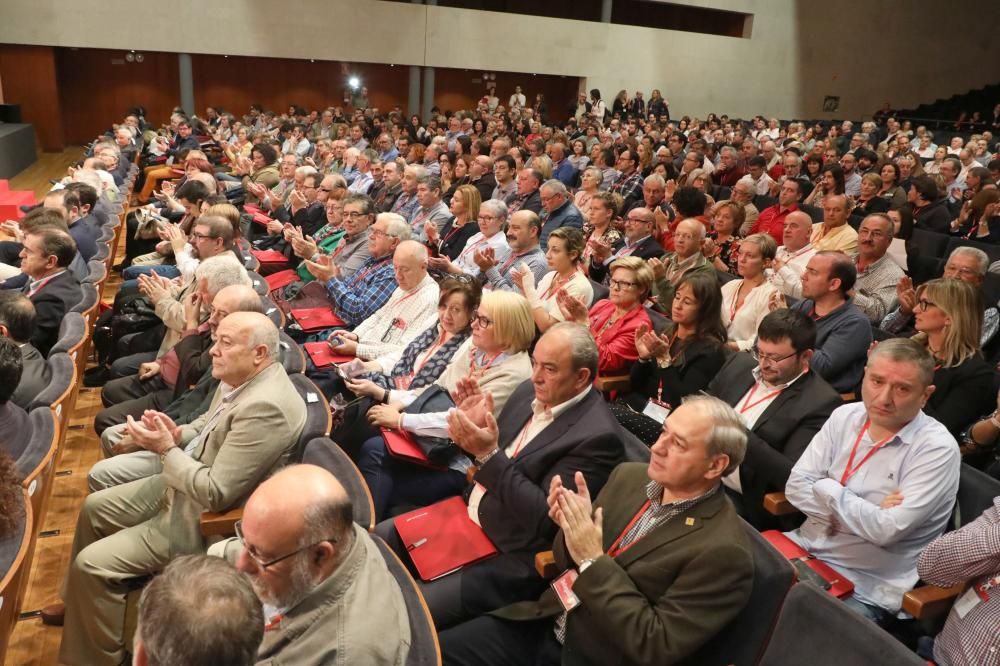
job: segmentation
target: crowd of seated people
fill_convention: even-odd
[[[444,663],[536,664],[587,657],[588,663],[654,663],[687,659],[715,637],[749,599],[753,563],[739,517],[760,530],[776,529],[855,585],[846,607],[893,630],[905,594],[920,581],[957,581],[959,533],[946,533],[964,460],[997,473],[997,287],[989,270],[991,243],[1000,236],[1000,149],[986,133],[974,135],[935,162],[935,135],[888,118],[861,126],[720,117],[672,120],[660,93],[607,106],[595,89],[562,117],[519,96],[425,119],[362,106],[227,113],[213,106],[201,119],[177,111],[159,131],[134,114],[95,146],[95,155],[0,247],[17,298],[0,299],[0,334],[21,348],[22,382],[44,382],[28,365],[51,348],[66,303],[58,288],[79,289],[72,264],[87,259],[90,213],[113,194],[115,157],[133,156],[144,168],[127,236],[124,286],[102,322],[111,336],[88,383],[103,386],[104,409],[95,420],[105,458],[91,470],[60,603],[46,609],[46,620],[65,625],[60,659],[66,664],[118,664],[127,651],[121,581],[163,571],[156,588],[146,590],[135,652],[166,650],[154,611],[215,566],[192,557],[210,548],[198,527],[199,513],[244,507],[234,538],[211,549],[249,576],[262,609],[240,610],[264,635],[246,634],[258,663],[325,663],[353,653],[371,663],[401,663],[412,640],[400,592],[374,546],[384,539],[415,576],[440,636]],[[375,537],[353,524],[344,484],[297,458],[307,407],[281,362],[294,344],[305,350],[305,374],[333,405],[331,438],[356,464],[374,502]],[[496,553],[438,578],[422,576],[414,552],[399,526],[416,508],[436,514],[459,501],[465,528],[484,534]],[[932,651],[939,664],[976,663],[989,644],[958,616]],[[549,550],[569,577],[578,611],[533,567],[534,554]],[[803,518],[778,518],[765,509],[765,495],[782,492]],[[146,327],[130,338],[114,334],[137,311]],[[667,549],[655,535],[702,523]],[[968,527],[971,539],[996,526],[995,511]],[[401,439],[422,452],[419,464],[393,448]],[[16,391],[0,413],[18,419]],[[974,575],[997,576],[995,557]]]

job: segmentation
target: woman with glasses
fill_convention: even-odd
[[[551,271],[543,276],[536,288],[533,274],[526,264],[520,264],[511,274],[512,281],[524,294],[531,306],[532,315],[539,330],[544,333],[548,328],[564,319],[557,300],[557,293],[563,290],[589,307],[593,299],[593,286],[582,270],[581,265],[584,247],[583,236],[580,230],[572,227],[558,227],[549,234],[546,258]]]
[[[453,216],[438,233],[437,224],[431,221],[425,222],[424,229],[427,238],[427,244],[433,255],[453,261],[461,255],[469,239],[481,230],[478,224],[481,202],[480,192],[474,185],[462,185],[456,189],[449,205],[449,209]],[[446,272],[462,273],[461,269],[454,271],[446,270]]]
[[[635,331],[635,344],[639,361],[633,365],[630,374],[630,389],[624,397],[611,404],[611,410],[621,424],[649,446],[655,442],[661,431],[665,412],[679,405],[684,397],[705,389],[724,364],[726,333],[721,321],[722,301],[717,279],[713,274],[694,273],[682,277],[676,289],[671,306],[672,325],[661,334],[654,333],[648,326],[640,325]]]
[[[924,408],[924,412],[940,421],[956,438],[979,415],[988,412],[994,397],[992,368],[984,359],[979,345],[983,322],[983,307],[977,289],[965,281],[954,279],[934,279],[916,288],[915,328],[918,332],[912,339],[924,345],[935,360],[934,389]]]
[[[588,312],[585,304],[564,292],[560,292],[557,297],[560,310],[567,321],[574,321],[589,328],[598,348],[598,375],[607,377],[627,373],[638,358],[636,347],[636,331],[641,327],[649,329],[652,324],[643,304],[651,289],[653,280],[652,269],[639,257],[626,256],[616,260],[610,265],[609,297],[597,302]]]
[[[424,392],[446,393],[459,401],[480,391],[492,397],[482,403],[496,418],[516,387],[531,376],[531,364],[527,352],[535,333],[528,303],[522,296],[508,292],[493,291],[485,294],[472,318],[471,338],[461,345],[440,377],[429,385],[404,389],[394,388],[379,396],[383,403],[370,408],[366,419],[375,427],[404,431],[417,438],[447,438],[447,410],[411,412],[404,409],[415,404],[424,404],[433,409]],[[388,456],[383,436],[369,437],[357,450],[347,441],[345,449],[354,456],[372,492],[377,520],[386,517],[392,506],[425,506],[446,497],[459,494],[466,486],[466,473],[472,461],[453,443],[447,460],[438,461],[443,469],[433,469]]]
[[[735,351],[751,349],[760,321],[770,312],[769,301],[776,288],[766,279],[765,270],[769,268],[776,254],[777,243],[769,233],[758,233],[747,237],[740,244],[737,262],[737,271],[742,279],[732,280],[722,286],[721,318],[728,335],[727,347]]]
[[[473,191],[466,190],[466,196],[476,206],[478,226],[472,224],[472,214],[468,215],[468,222],[464,222],[460,228],[467,233],[474,229],[479,230],[468,237],[453,261],[445,254],[429,258],[429,265],[434,271],[444,274],[478,276],[481,270],[474,260],[475,253],[490,251],[496,257],[503,257],[509,252],[509,246],[503,228],[506,217],[507,206],[501,201],[491,200],[478,204],[479,194],[475,186],[465,185]],[[445,238],[456,229],[447,225],[441,230]],[[431,222],[425,225],[425,231],[430,237],[431,229],[435,225]],[[460,230],[458,235],[465,235]]]

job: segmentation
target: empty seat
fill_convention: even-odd
[[[87,332],[87,327],[83,317],[79,312],[68,312],[60,324],[58,339],[49,352],[51,354],[63,353],[72,354],[77,353],[79,348],[85,340]]]
[[[867,664],[883,666],[926,666],[926,662],[873,622],[850,610],[840,601],[818,587],[807,584],[795,584],[787,596],[774,631],[759,666],[786,666],[790,664],[808,664],[812,666],[842,666],[846,664]]]
[[[327,437],[319,437],[308,442],[304,449],[302,463],[315,465],[327,470],[337,478],[352,501],[354,521],[370,532],[374,527],[374,507],[369,488],[360,471],[343,449]]]
[[[307,411],[307,417],[294,456],[295,461],[300,460],[306,443],[318,437],[328,436],[332,427],[332,419],[328,401],[320,389],[307,377],[303,374],[293,374],[288,377],[305,402]]]
[[[25,515],[17,530],[6,539],[0,541],[0,664],[9,663],[5,656],[10,638],[20,611],[22,596],[31,567],[30,551],[33,544],[32,536],[37,530],[37,522],[33,519],[30,503],[25,492],[24,502]]]

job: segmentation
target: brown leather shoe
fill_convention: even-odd
[[[41,617],[43,624],[50,626],[63,626],[65,613],[65,604],[61,602],[46,606],[41,609]]]

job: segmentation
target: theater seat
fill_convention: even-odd
[[[32,535],[37,532],[38,524],[33,520],[30,501],[25,491],[23,500],[25,507],[25,517],[14,533],[0,542],[0,664],[7,664],[6,653],[10,638],[18,618],[32,563],[31,551],[33,544]]]
[[[356,465],[338,444],[326,437],[320,437],[307,442],[301,461],[305,464],[317,465],[332,473],[344,487],[353,504],[354,521],[370,532],[374,527],[375,515],[373,501],[368,486]]]
[[[760,666],[787,666],[793,664],[806,664],[813,666],[877,665],[882,666],[926,666],[926,662],[874,623],[845,607],[843,603],[820,589],[809,584],[795,584],[787,595],[774,632],[760,662]]]

